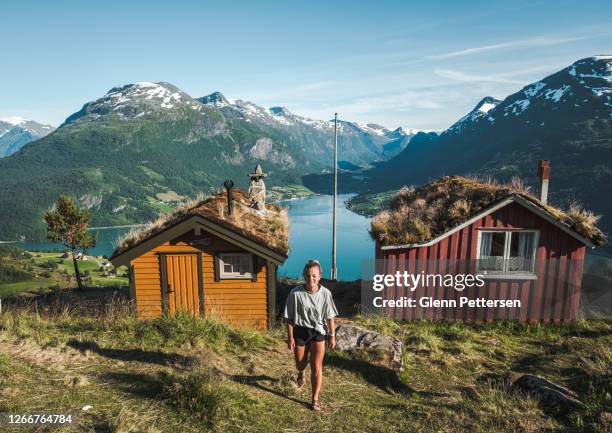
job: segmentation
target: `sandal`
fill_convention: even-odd
[[[297,384],[298,388],[302,388],[304,385],[305,381],[304,376],[304,372],[302,371],[303,372],[298,372],[297,380]]]
[[[322,409],[318,401],[319,400],[313,400],[313,402],[311,404],[311,410],[316,411],[314,412],[321,411],[322,411]]]

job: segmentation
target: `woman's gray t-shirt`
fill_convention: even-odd
[[[284,311],[281,316],[295,325],[303,327],[313,328],[318,332],[325,335],[327,334],[327,320],[337,316],[338,312],[332,298],[332,294],[328,289],[321,285],[318,291],[313,294],[309,293],[305,286],[301,285],[292,289],[287,298]]]

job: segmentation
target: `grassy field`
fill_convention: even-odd
[[[10,246],[3,246],[0,250],[0,268],[18,269],[23,274],[18,278],[6,278],[0,281],[0,298],[17,295],[30,295],[48,292],[50,288],[59,288],[76,287],[75,273],[72,258],[62,258],[63,253],[26,251]],[[78,264],[84,284],[89,287],[101,287],[124,286],[128,284],[127,267],[122,267],[114,271],[112,265],[105,267],[101,265],[108,261],[99,257],[88,256],[83,260],[79,260]]]
[[[367,216],[372,216],[381,211],[388,208],[390,201],[397,192],[397,189],[383,192],[368,194],[360,194],[350,199],[346,207],[356,213]]]
[[[508,323],[469,325],[423,322],[403,323],[375,318],[355,317],[354,322],[401,338],[405,344],[404,370],[398,375],[378,361],[377,353],[327,353],[322,397],[323,413],[308,411],[309,384],[301,391],[295,386],[292,356],[286,349],[282,326],[264,333],[246,329],[235,329],[218,322],[181,315],[142,322],[131,318],[131,305],[118,296],[86,300],[65,290],[36,301],[26,300],[6,308],[0,316],[0,412],[17,414],[38,411],[74,414],[74,423],[54,430],[60,432],[512,432],[610,432],[610,384],[612,360],[612,323],[604,321],[584,321],[561,326],[523,325]],[[541,407],[537,399],[512,389],[511,380],[522,373],[538,373],[577,392],[586,407],[576,413],[554,414]],[[7,431],[38,431],[22,427]]]

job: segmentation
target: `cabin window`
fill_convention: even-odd
[[[218,255],[219,277],[222,279],[251,279],[253,275],[253,255],[249,253],[221,253]]]
[[[481,231],[479,234],[478,267],[478,271],[484,274],[533,274],[535,267],[535,254],[537,246],[538,235],[538,231],[530,231],[522,230],[520,231]]]

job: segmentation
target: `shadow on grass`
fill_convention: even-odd
[[[309,403],[300,400],[289,396],[273,388],[268,386],[264,386],[261,382],[274,382],[278,380],[266,375],[255,375],[251,376],[247,375],[230,375],[229,378],[234,381],[241,384],[245,384],[261,390],[300,404],[306,407],[309,407]]]
[[[101,348],[95,341],[82,341],[71,339],[66,343],[68,346],[78,350],[83,353],[87,351],[90,351],[104,357],[124,361],[136,361],[143,362],[165,366],[174,366],[172,365],[187,366],[193,365],[197,362],[195,358],[173,353],[165,353],[158,351],[146,351],[139,349],[123,349]]]
[[[402,382],[395,371],[389,368],[373,364],[365,360],[359,359],[354,359],[337,356],[332,354],[325,357],[325,363],[331,366],[359,374],[365,380],[369,383],[388,393],[399,393],[410,396],[416,391]]]
[[[110,382],[122,391],[128,393],[141,397],[158,400],[160,400],[164,387],[164,383],[157,377],[149,374],[139,373],[128,373],[108,372],[110,373],[105,373],[100,376],[101,380]]]

